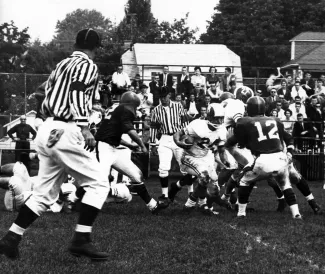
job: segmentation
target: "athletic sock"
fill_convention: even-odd
[[[168,197],[168,187],[164,187],[163,189],[162,187],[162,195],[164,195],[167,199]]]
[[[146,204],[150,204],[149,203],[151,200],[152,199],[147,190],[146,186],[142,183],[138,184],[140,183],[133,183],[132,185],[134,190],[141,198],[142,199],[143,199]]]
[[[23,205],[19,212],[17,217],[15,221],[9,230],[16,234],[21,235],[23,235],[25,231],[39,216],[35,213],[25,204],[26,205]]]
[[[305,197],[309,196],[311,193],[309,186],[307,182],[304,178],[301,178],[297,184],[296,185],[298,189],[303,195]]]
[[[80,212],[79,219],[77,224],[76,231],[77,231],[78,227],[82,227],[81,231],[79,229],[79,232],[88,232],[90,233],[91,232],[91,228],[100,210],[97,208],[87,204],[83,203],[81,203],[80,208]],[[87,228],[88,230],[90,226],[90,231],[87,231]]]

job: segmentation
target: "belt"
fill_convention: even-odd
[[[164,135],[173,136],[175,134],[173,133],[165,133],[167,134],[162,134]]]
[[[53,120],[55,121],[59,121],[67,123],[69,122],[73,122],[73,120],[69,120],[62,118],[58,117],[54,117]]]

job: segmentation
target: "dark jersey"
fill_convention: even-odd
[[[284,127],[278,118],[270,117],[264,117],[245,117],[238,120],[234,133],[236,139],[239,145],[243,146],[249,149],[254,155],[275,153],[278,152],[283,151],[283,141],[289,146],[292,142],[292,137],[284,131]]]
[[[122,134],[124,134],[133,129],[134,129],[134,121],[136,117],[134,109],[130,106],[124,105],[119,105],[112,113],[110,117],[105,117],[102,122],[95,136],[95,140],[105,142],[113,146],[117,146],[120,145],[121,138]]]

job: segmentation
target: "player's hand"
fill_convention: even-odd
[[[94,137],[87,126],[84,127],[83,126],[81,132],[84,138],[85,142],[85,146],[84,148],[88,151],[93,151],[96,145],[96,142]]]
[[[141,147],[141,149],[142,153],[147,154],[148,152],[147,148],[145,146]]]

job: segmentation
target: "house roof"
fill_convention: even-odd
[[[146,65],[153,65],[188,66],[240,66],[240,57],[224,45],[218,44],[145,44],[137,43],[134,45],[134,49],[137,64]]]
[[[296,66],[300,66],[301,69],[312,70],[324,70],[325,68],[325,43],[322,43],[317,47],[304,54],[298,58],[290,61],[281,68],[283,68]]]
[[[290,40],[290,42],[295,41],[324,41],[325,43],[325,32],[302,32]]]
[[[8,123],[3,126],[4,128],[12,124],[18,122],[16,121],[20,120],[20,117],[16,118],[18,119],[12,120],[12,121]],[[35,114],[36,116],[37,112],[33,110],[32,110],[27,113],[26,114],[27,117],[31,115],[31,114]]]

